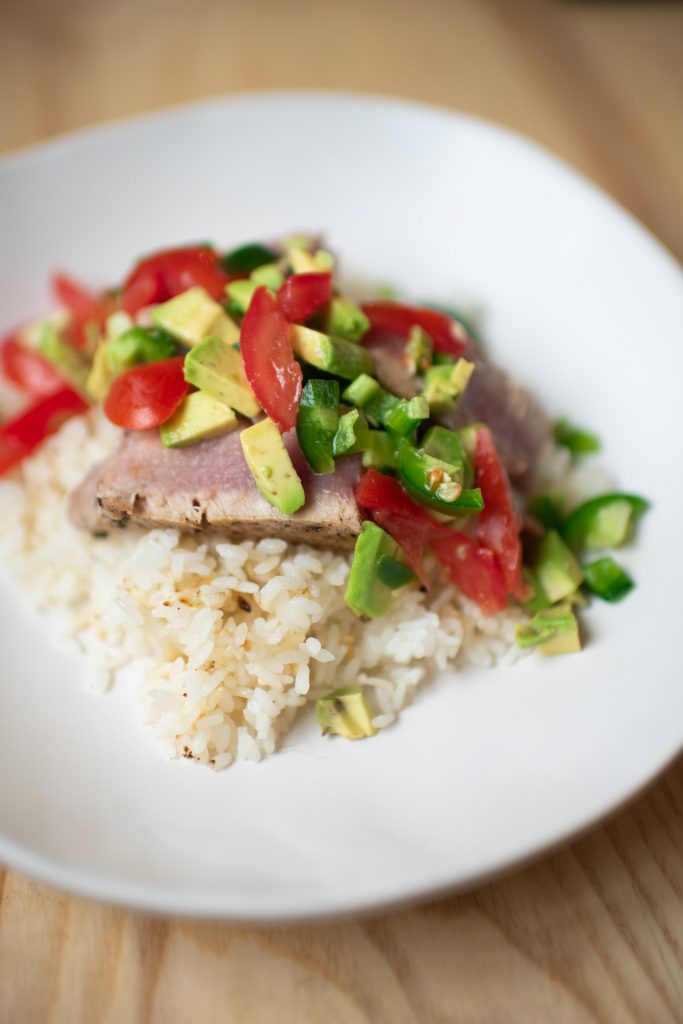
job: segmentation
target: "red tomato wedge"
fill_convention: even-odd
[[[481,489],[485,507],[479,516],[478,537],[481,544],[493,553],[500,568],[507,592],[523,601],[531,597],[531,591],[522,575],[522,549],[519,535],[521,524],[515,508],[509,479],[496,450],[492,434],[489,428],[483,427],[477,431],[476,462],[477,484]]]
[[[66,419],[86,411],[89,405],[72,389],[66,386],[62,388],[36,403],[16,418],[5,423],[0,428],[0,476],[10,471],[24,458],[31,454],[46,437],[57,430]]]
[[[254,292],[241,326],[240,335],[240,350],[247,378],[256,397],[266,413],[277,425],[283,433],[295,426],[298,405],[302,388],[302,371],[294,356],[289,334],[289,326],[274,297],[264,285]]]
[[[312,272],[308,273],[294,274],[287,278],[278,290],[277,301],[280,309],[288,321],[298,323],[307,321],[319,306],[330,301],[332,297],[332,274],[328,272]]]
[[[485,614],[493,614],[507,608],[507,591],[501,570],[493,553],[466,535],[457,531],[450,531],[450,536],[430,542],[431,549],[444,567],[449,578],[465,596],[477,603]]]
[[[425,586],[429,585],[424,563],[424,548],[431,540],[444,535],[450,535],[452,531],[432,518],[425,509],[413,500],[403,489],[398,481],[371,468],[361,479],[356,489],[356,497],[359,508],[371,514],[375,522],[389,533],[401,549],[408,564]]]
[[[372,330],[383,333],[392,334],[407,338],[413,326],[418,325],[430,336],[436,350],[446,352],[456,357],[462,356],[467,350],[470,344],[470,339],[463,327],[439,311],[407,305],[391,301],[377,301],[363,304],[361,308],[370,321]]]
[[[21,343],[15,335],[11,335],[3,341],[0,347],[0,368],[6,379],[28,393],[38,397],[48,395],[59,389],[64,387],[65,380],[56,370],[40,353],[27,348]]]
[[[124,283],[119,305],[132,315],[144,306],[165,301],[194,286],[201,286],[216,300],[223,297],[225,285],[233,278],[222,269],[218,254],[209,246],[193,246],[163,250],[143,259],[131,272]]]
[[[104,404],[104,411],[111,422],[125,429],[144,430],[160,426],[170,418],[190,389],[183,372],[184,356],[177,357],[136,367],[120,375],[113,383]]]

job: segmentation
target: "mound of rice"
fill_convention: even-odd
[[[428,674],[466,664],[488,665],[516,656],[514,627],[525,615],[517,608],[489,618],[442,583],[426,596],[413,587],[401,594],[388,616],[364,624],[343,603],[351,555],[290,544],[277,539],[238,543],[164,529],[144,531],[132,527],[98,540],[74,529],[66,519],[66,498],[88,469],[112,450],[117,433],[97,411],[69,422],[0,487],[0,545],[4,566],[21,585],[31,605],[44,613],[53,640],[86,656],[86,678],[93,688],[106,691],[126,666],[126,684],[132,675],[139,690],[143,719],[169,756],[185,756],[220,769],[241,758],[254,761],[274,751],[300,708],[339,686],[363,686],[374,709],[377,728],[389,726]]]

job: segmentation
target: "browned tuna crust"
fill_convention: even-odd
[[[362,468],[356,456],[339,461],[335,474],[320,476],[313,474],[298,446],[294,430],[284,438],[307,495],[305,507],[288,517],[270,505],[259,492],[242,454],[238,431],[182,449],[165,449],[157,431],[128,432],[111,458],[90,474],[72,497],[70,512],[72,522],[95,533],[131,522],[150,527],[172,527],[191,532],[211,527],[231,539],[275,537],[319,546],[352,549],[362,524],[353,493]]]

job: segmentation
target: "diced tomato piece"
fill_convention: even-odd
[[[171,417],[188,392],[189,386],[185,380],[183,371],[184,355],[136,367],[122,374],[114,380],[104,404],[104,411],[110,421],[125,429],[144,430],[159,426]]]
[[[311,272],[290,275],[280,287],[277,294],[277,302],[286,319],[291,322],[299,323],[307,321],[319,306],[331,300],[332,296],[332,274],[328,272]]]
[[[372,330],[385,334],[391,334],[407,338],[413,326],[418,325],[430,336],[436,350],[446,352],[456,357],[462,356],[468,349],[470,340],[463,327],[455,322],[445,314],[435,310],[412,306],[390,301],[378,301],[362,304],[362,309],[370,321]]]
[[[83,321],[92,320],[96,322],[101,315],[104,307],[103,299],[93,293],[83,285],[72,278],[62,273],[55,273],[52,277],[52,286],[57,302],[71,313],[74,318]]]
[[[164,250],[143,259],[132,271],[124,283],[119,305],[132,315],[145,305],[165,301],[194,286],[201,286],[216,300],[223,298],[225,285],[233,278],[221,268],[218,254],[209,246],[191,246]]]
[[[256,397],[267,414],[283,432],[294,427],[302,388],[302,371],[294,356],[289,334],[289,326],[274,297],[264,285],[255,290],[241,325],[240,338],[240,349],[247,378]]]
[[[0,347],[0,367],[6,379],[33,396],[45,396],[64,386],[64,379],[56,370],[40,353],[27,348],[20,342],[16,335],[11,335],[3,341]]]
[[[480,513],[477,537],[482,545],[493,553],[500,568],[507,592],[523,601],[531,596],[530,588],[522,576],[522,550],[520,536],[521,523],[515,508],[509,479],[496,450],[492,434],[489,428],[483,427],[477,431],[476,461],[477,485],[481,488],[485,509]]]
[[[114,307],[112,300],[104,296],[94,293],[72,278],[62,273],[57,273],[52,276],[52,285],[55,296],[60,305],[71,313],[71,321],[64,332],[69,341],[77,348],[83,348],[87,342],[86,325],[91,323],[100,328]]]
[[[35,404],[16,418],[0,426],[0,476],[8,472],[27,456],[50,434],[56,431],[65,420],[87,410],[88,404],[70,387],[63,387]]]
[[[427,511],[409,496],[396,479],[370,468],[361,479],[356,489],[356,497],[359,508],[371,514],[373,520],[390,534],[400,547],[407,562],[425,586],[429,585],[424,565],[424,549],[432,540],[444,535],[450,535],[452,531],[432,518]]]
[[[449,536],[431,542],[430,547],[445,569],[449,578],[465,596],[477,603],[485,614],[492,614],[504,610],[507,605],[507,591],[501,570],[492,552],[461,532],[451,530]]]

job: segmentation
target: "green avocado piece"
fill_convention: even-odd
[[[398,552],[398,546],[387,533],[371,521],[365,521],[356,543],[345,598],[346,603],[356,615],[362,618],[373,618],[381,616],[387,612],[393,601],[392,590],[381,579],[378,570],[380,559],[385,555],[395,559]]]
[[[536,577],[542,590],[552,604],[568,597],[580,586],[583,576],[578,562],[557,531],[551,529],[544,536],[539,546],[534,566]]]
[[[370,327],[370,321],[358,306],[350,300],[338,295],[332,299],[328,305],[325,318],[324,327],[327,334],[346,339],[352,342],[358,342]]]
[[[305,494],[302,483],[294,467],[279,430],[272,420],[266,418],[241,432],[240,440],[245,458],[261,494],[267,501],[286,515],[291,515],[305,504]]]
[[[102,340],[95,350],[88,375],[85,384],[86,393],[95,403],[103,403],[106,398],[115,376],[108,367],[107,351],[110,341]]]
[[[61,336],[57,328],[46,320],[40,335],[38,346],[41,355],[52,364],[59,373],[81,394],[88,395],[87,385],[90,369],[87,361],[80,352]]]
[[[316,715],[324,734],[331,733],[353,740],[373,736],[377,730],[372,724],[372,715],[362,690],[358,688],[340,688],[316,700]]]
[[[241,315],[244,315],[251,301],[252,296],[259,285],[256,281],[249,279],[241,279],[227,283],[225,290],[230,302],[231,308]]]
[[[239,351],[217,337],[207,337],[188,352],[185,359],[184,368],[185,379],[199,389],[248,418],[254,419],[260,412],[261,408],[247,380]]]
[[[252,272],[249,279],[258,286],[264,285],[273,291],[277,291],[285,281],[285,276],[282,271],[276,263],[270,263],[259,267]]]
[[[163,445],[168,448],[184,447],[228,432],[237,427],[239,421],[231,408],[202,391],[198,391],[188,394],[169,421],[161,426],[160,432]]]
[[[221,305],[212,298],[205,289],[199,286],[194,286],[164,303],[155,307],[152,312],[152,318],[155,324],[184,343],[191,346],[196,345],[210,335],[220,337],[227,345],[239,342],[239,328],[228,316]]]
[[[294,352],[304,361],[334,376],[352,381],[362,373],[372,373],[372,359],[369,352],[360,346],[345,339],[335,337],[298,325],[290,325],[290,336]]]
[[[527,626],[516,626],[516,640],[520,648],[538,647],[545,656],[553,656],[581,651],[581,643],[577,620],[568,603],[562,603],[554,607],[541,610],[532,618]]]
[[[453,364],[434,365],[425,372],[423,393],[429,403],[431,411],[435,414],[441,415],[453,410],[466,388],[470,378],[475,368],[475,364],[461,357]]]

